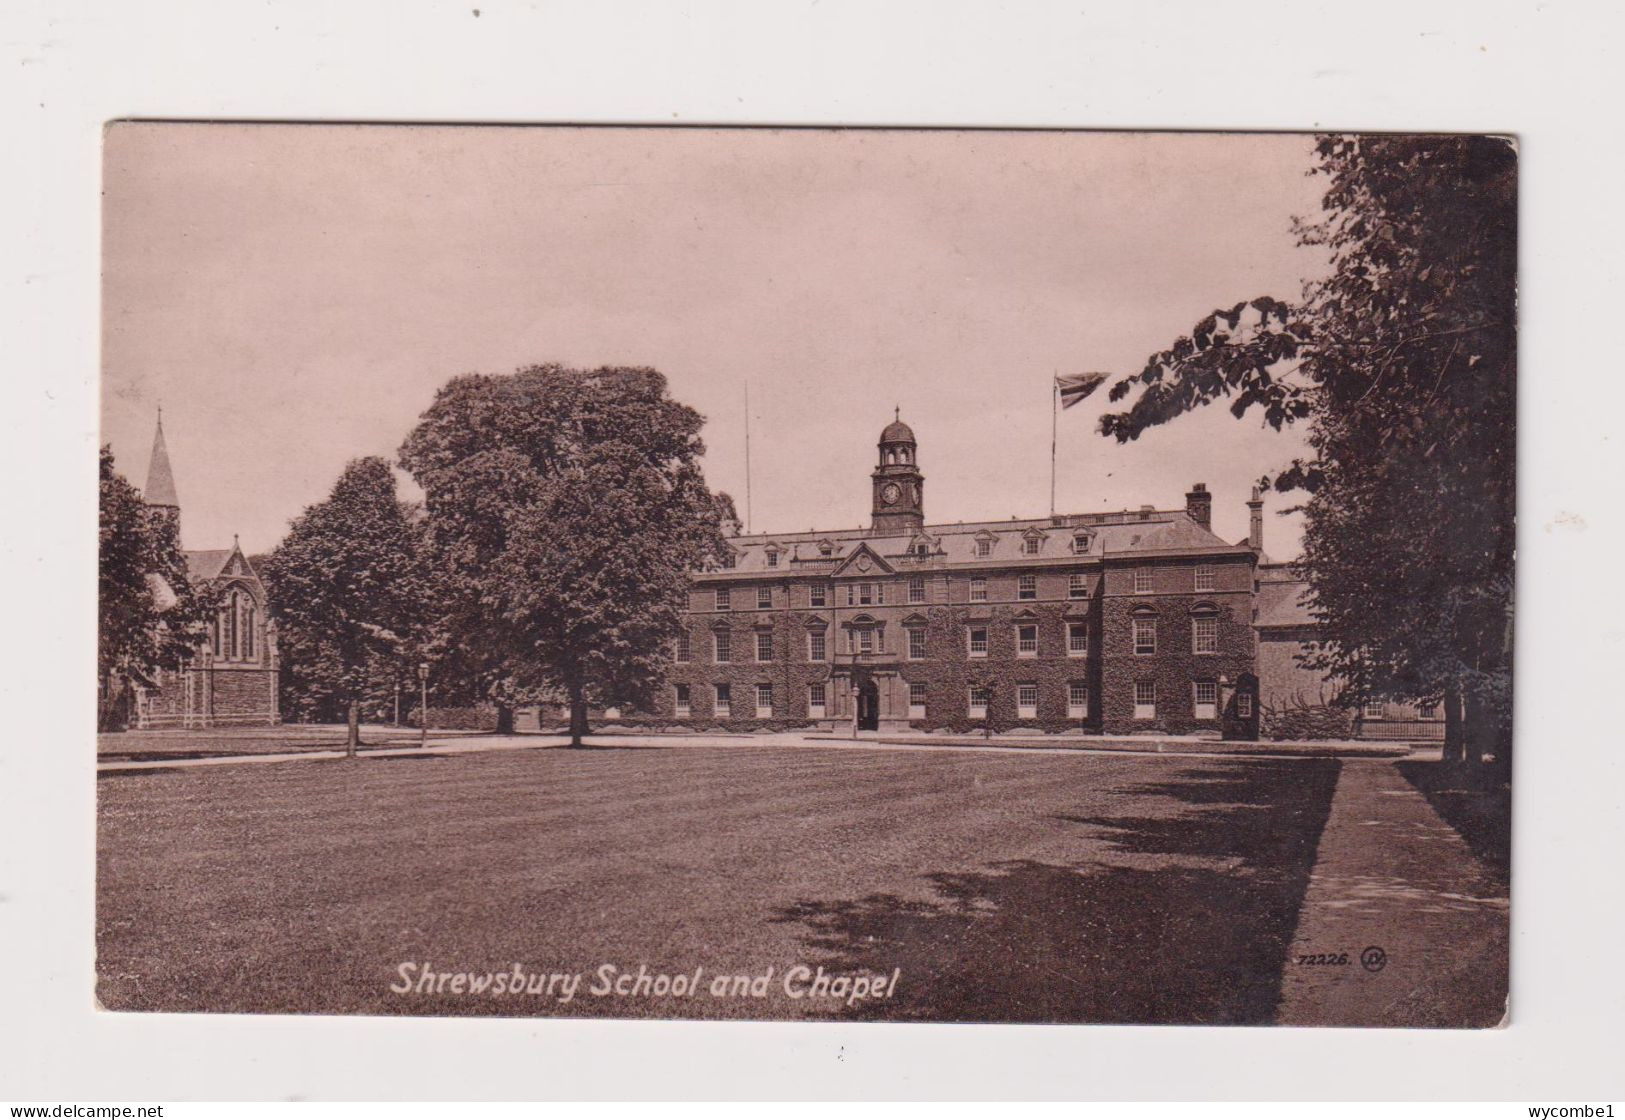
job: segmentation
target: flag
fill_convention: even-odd
[[[1087,373],[1056,376],[1055,383],[1062,409],[1069,408],[1085,399],[1100,387],[1112,375],[1104,372]]]

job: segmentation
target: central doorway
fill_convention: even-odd
[[[857,726],[860,731],[866,730],[873,731],[879,728],[879,694],[877,684],[871,680],[859,685],[857,697]]]

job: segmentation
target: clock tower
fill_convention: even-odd
[[[895,420],[883,430],[879,442],[879,462],[873,473],[873,510],[871,531],[877,535],[902,535],[917,532],[923,528],[923,478],[917,462],[915,437],[910,428],[900,420],[900,409]]]

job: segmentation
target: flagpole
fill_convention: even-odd
[[[748,535],[751,525],[751,471],[749,383],[747,379],[744,388],[745,422],[745,459],[746,507],[745,530]]]
[[[1052,373],[1052,429],[1050,515],[1053,520],[1056,512],[1056,460],[1059,402],[1059,391],[1058,374]]]

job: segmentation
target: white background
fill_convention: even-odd
[[[0,87],[4,94],[3,382],[0,687],[0,1099],[542,1098],[556,1095],[1055,1096],[1111,1098],[1518,1098],[1551,1102],[1619,1098],[1622,995],[1620,707],[1625,620],[1616,596],[1622,557],[1618,410],[1622,167],[1617,131],[1621,22],[1611,5],[1566,3],[951,4],[947,3],[656,4],[316,2],[13,4],[0,15]],[[123,116],[272,119],[1450,130],[1517,133],[1523,153],[1518,732],[1512,1021],[1504,1031],[1464,1032],[380,1020],[109,1015],[93,1009],[93,730],[99,126]]]

